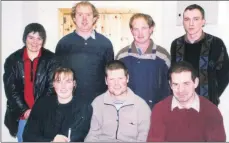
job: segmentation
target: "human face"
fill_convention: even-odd
[[[60,74],[55,76],[55,80],[53,84],[53,85],[58,97],[58,99],[63,100],[71,99],[73,95],[71,94],[73,94],[73,90],[76,85],[75,81],[73,79],[73,75],[70,73],[60,73]]]
[[[28,34],[26,40],[26,48],[29,50],[27,51],[34,53],[35,51],[35,53],[39,52],[39,51],[41,48],[43,44],[43,39],[40,37],[38,32],[32,32]]]
[[[108,87],[108,89],[111,94],[112,95],[117,96],[121,96],[126,94],[127,90],[128,77],[125,74],[124,70],[122,69],[119,69],[115,70],[108,70],[107,72],[106,83]]]
[[[149,42],[150,40],[151,33],[153,32],[153,28],[155,27],[152,27],[150,28],[147,22],[144,18],[136,18],[138,19],[134,19],[132,23],[132,27],[131,31],[135,41],[138,44],[145,44]]]
[[[76,24],[77,30],[80,32],[91,32],[93,29],[93,25],[97,18],[93,16],[93,12],[91,7],[89,6],[82,6],[80,5],[76,7],[76,11],[75,18],[73,18],[73,19]]]
[[[191,72],[189,71],[182,71],[184,72],[177,73],[173,73],[171,74],[171,78],[170,85],[173,92],[174,96],[180,104],[184,105],[188,105],[192,100],[195,96],[195,89],[198,85],[198,83],[199,81],[197,77],[194,82],[191,77]]]
[[[202,15],[200,11],[198,9],[194,9],[192,10],[188,10],[184,12],[183,18],[183,22],[184,28],[187,34],[190,35],[196,35],[196,34],[201,36],[202,30],[203,25],[205,24],[205,20],[204,20]]]

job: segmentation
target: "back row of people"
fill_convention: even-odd
[[[111,41],[101,34],[97,33],[93,28],[98,18],[98,12],[94,5],[88,2],[79,2],[73,7],[71,16],[76,26],[76,30],[60,39],[56,47],[55,54],[44,48],[46,37],[46,33],[44,28],[41,24],[33,23],[26,26],[23,36],[23,41],[25,46],[12,54],[6,59],[4,66],[4,84],[7,101],[7,108],[5,118],[5,124],[8,128],[12,136],[17,136],[19,142],[23,141],[22,136],[23,130],[32,108],[35,102],[42,96],[46,96],[54,94],[52,79],[54,71],[57,67],[62,66],[73,69],[77,76],[77,89],[75,94],[82,103],[89,104],[98,96],[107,91],[107,86],[104,78],[106,77],[105,66],[107,63],[114,60],[114,56],[113,47]],[[171,63],[173,64],[180,61],[189,61],[197,71],[197,75],[201,79],[196,89],[196,93],[209,99],[213,104],[218,105],[220,96],[229,82],[229,62],[226,48],[222,40],[207,33],[203,32],[202,28],[205,24],[205,14],[203,8],[195,4],[189,6],[184,10],[183,17],[183,22],[186,33],[185,35],[173,41],[171,47],[171,57],[165,49],[158,45],[156,45],[150,37],[154,31],[155,23],[151,16],[142,13],[134,14],[130,20],[129,26],[134,39],[133,43],[122,49],[117,55],[115,59],[122,61],[126,65],[129,72],[128,85],[133,93],[141,97],[148,104],[150,109],[157,103],[171,94],[167,73]]]

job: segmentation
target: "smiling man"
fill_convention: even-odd
[[[181,61],[186,61],[192,64],[194,68],[198,71],[197,73],[200,78],[199,85],[196,89],[196,92],[200,95],[205,97],[217,106],[219,103],[219,98],[223,92],[227,85],[229,81],[229,60],[227,50],[222,40],[219,38],[204,32],[203,33],[203,28],[205,24],[205,13],[203,8],[198,5],[194,4],[189,6],[184,10],[183,17],[183,24],[186,34],[176,39],[172,42],[170,51],[171,55],[171,64]]]
[[[120,50],[116,57],[117,60],[124,62],[128,69],[130,76],[130,80],[128,86],[139,96],[145,100],[151,109],[155,104],[164,98],[169,95],[169,86],[167,76],[168,69],[170,66],[170,57],[169,53],[165,49],[158,45],[151,39],[151,35],[152,35],[155,27],[155,23],[151,16],[147,14],[141,13],[135,13],[131,18],[129,24],[130,29],[133,36],[134,40],[131,44]]]
[[[223,122],[222,116],[217,106],[212,103],[208,100],[202,96],[200,96],[195,92],[195,88],[197,88],[199,81],[195,69],[188,63],[184,61],[175,64],[171,67],[169,72],[170,84],[171,88],[173,92],[173,96],[170,96],[155,105],[152,111],[151,118],[151,124],[149,133],[147,141],[152,142],[225,142],[226,138]]]
[[[104,70],[106,63],[114,59],[114,55],[113,48],[111,41],[107,38],[94,30],[94,26],[96,22],[99,17],[99,14],[97,10],[94,5],[87,1],[81,1],[73,6],[72,9],[71,16],[74,23],[75,23],[76,29],[67,35],[60,39],[56,47],[55,53],[58,57],[63,66],[71,68],[75,71],[78,76],[77,81],[78,85],[75,93],[79,98],[82,102],[86,102],[91,103],[95,97],[101,94],[107,90],[107,87],[104,80],[105,74]]]
[[[150,123],[150,109],[144,100],[140,97],[135,94],[131,89],[126,86],[129,80],[129,75],[126,67],[122,61],[115,60],[108,63],[106,67],[106,83],[108,86],[108,90],[103,94],[99,96],[92,102],[93,110],[93,114],[91,122],[91,126],[88,134],[84,142],[121,142],[119,141],[128,142],[145,142],[148,134]]]

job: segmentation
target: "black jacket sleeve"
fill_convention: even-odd
[[[49,142],[53,140],[54,139],[49,138],[45,138],[42,133],[42,127],[43,129],[42,122],[46,120],[42,119],[44,118],[44,109],[42,108],[45,102],[47,104],[43,99],[45,98],[41,98],[37,100],[37,101],[34,105],[32,109],[29,117],[25,126],[23,134],[23,141],[26,142]]]
[[[85,105],[84,105],[81,111],[81,121],[80,123],[77,121],[74,123],[72,127],[72,131],[71,142],[83,142],[85,137],[86,137],[88,133],[90,128],[90,124],[93,110],[91,105],[87,105],[89,104]]]
[[[215,47],[214,49],[218,51],[222,51],[218,54],[220,55],[217,62],[216,63],[216,76],[218,84],[218,92],[220,97],[221,95],[226,87],[227,87],[229,80],[229,59],[226,47],[225,46],[225,45],[221,39],[220,38],[218,42],[215,43],[218,43]]]
[[[174,40],[171,45],[170,51],[171,59],[171,65],[173,65],[176,61],[176,40]]]
[[[13,61],[9,58],[7,58],[4,64],[4,69],[3,80],[6,97],[8,101],[7,102],[8,105],[10,109],[14,111],[14,113],[15,113],[19,114],[14,116],[18,116],[18,118],[29,108],[25,102],[24,98],[23,87],[25,85],[17,84],[16,73],[16,69],[14,66],[13,62],[16,62],[14,61]]]
[[[60,67],[60,63],[58,61],[56,57],[55,57],[51,59],[48,66],[47,74],[47,78],[46,82],[45,91],[43,95],[45,95],[49,96],[54,94],[55,92],[53,86],[53,78],[55,70],[59,67]]]

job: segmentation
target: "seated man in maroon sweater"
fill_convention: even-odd
[[[199,81],[196,72],[193,67],[188,63],[183,61],[175,64],[170,68],[169,76],[170,80],[170,85],[174,95],[166,98],[160,102],[156,104],[152,111],[151,120],[151,124],[148,136],[147,141],[152,142],[152,141],[161,142],[181,142],[179,141],[188,142],[216,142],[221,141],[225,142],[226,138],[225,132],[223,124],[223,120],[220,112],[216,106],[204,97],[200,96],[196,94],[195,89],[198,85]]]

